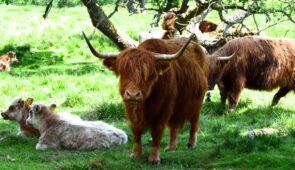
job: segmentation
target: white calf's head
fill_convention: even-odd
[[[40,130],[41,121],[42,119],[47,117],[50,116],[51,111],[55,110],[56,106],[55,104],[50,104],[52,105],[47,106],[41,103],[37,103],[31,108],[29,112],[29,116],[27,120],[26,119],[26,124],[29,125],[33,126],[35,128]]]
[[[2,115],[3,119],[8,120],[19,122],[25,117],[28,115],[25,113],[26,109],[29,109],[29,107],[33,102],[33,98],[29,98],[25,100],[19,97],[18,97],[14,99],[12,103],[7,110],[2,113],[1,112],[1,117]]]

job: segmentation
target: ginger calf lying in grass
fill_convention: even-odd
[[[9,71],[10,69],[10,64],[14,62],[16,62],[19,60],[16,58],[16,54],[14,52],[10,51],[9,52],[1,56],[0,57],[0,71],[5,70]]]
[[[20,131],[18,134],[18,135],[23,136],[38,136],[40,135],[39,130],[31,126],[26,125],[26,121],[29,116],[30,105],[32,104],[33,100],[32,98],[29,98],[24,101],[23,99],[18,97],[19,98],[14,99],[12,103],[7,110],[2,113],[1,114],[4,120],[8,120],[13,121],[18,123],[20,127]]]
[[[41,135],[38,143],[35,148],[38,150],[43,150],[48,148],[63,149],[88,150],[93,150],[97,149],[108,148],[112,146],[123,144],[127,142],[127,135],[123,131],[116,128],[101,121],[84,121],[80,119],[69,119],[69,115],[57,114],[53,111],[57,106],[54,104],[47,106],[43,104],[35,104],[30,111],[29,119],[27,119],[27,123],[40,130]]]

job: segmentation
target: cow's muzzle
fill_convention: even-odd
[[[132,91],[126,90],[123,97],[124,102],[130,104],[139,104],[143,99],[143,95],[141,91]]]
[[[8,119],[8,116],[3,112],[2,111],[1,115],[5,121],[6,120]]]

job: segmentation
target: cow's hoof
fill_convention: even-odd
[[[271,105],[272,107],[278,104],[278,101],[273,101]]]
[[[192,148],[196,147],[196,144],[194,144],[188,143],[187,146],[188,148]]]
[[[134,153],[130,154],[131,159],[132,158],[135,158],[140,157],[141,154],[135,154]]]
[[[177,147],[166,147],[164,151],[167,152],[175,150],[177,150]]]
[[[235,111],[235,109],[233,108],[231,108],[227,111],[230,113],[234,113]]]
[[[149,161],[147,162],[151,165],[160,165],[160,160],[155,160],[157,161]]]

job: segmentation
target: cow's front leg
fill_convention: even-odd
[[[133,147],[131,155],[131,157],[139,157],[141,155],[142,151],[141,139],[142,131],[139,130],[135,128],[133,128]]]
[[[159,165],[160,163],[160,154],[159,150],[160,148],[160,144],[164,128],[164,125],[157,125],[151,128],[152,142],[152,147],[149,155],[148,162],[151,164],[155,165]]]
[[[229,102],[229,112],[231,113],[235,111],[238,103],[239,102],[239,98],[241,94],[242,90],[243,89],[236,89],[238,90],[233,90],[235,91],[231,92],[228,98]]]
[[[176,127],[170,127],[170,140],[168,145],[165,149],[165,151],[169,151],[176,150],[177,148],[178,138],[177,140],[178,136],[178,128]]]
[[[228,98],[228,91],[224,89],[226,88],[224,87],[223,83],[219,82],[218,85],[218,86],[220,93],[221,99],[221,103],[225,106],[227,98]]]
[[[277,105],[281,97],[283,97],[291,90],[289,88],[285,87],[281,87],[277,93],[275,95],[272,101],[272,105],[270,106],[274,106]]]

